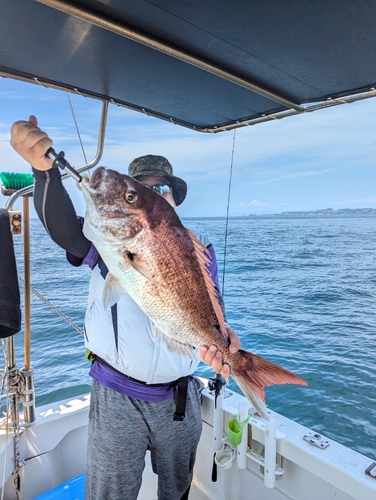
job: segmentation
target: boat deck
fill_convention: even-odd
[[[151,464],[150,452],[147,452],[145,459],[145,467],[143,477],[143,481],[140,493],[139,494],[138,500],[158,500],[157,493],[157,476],[153,473],[152,469]],[[205,494],[199,485],[193,480],[189,496],[189,500],[211,500],[211,498]]]
[[[207,496],[205,494],[195,482],[193,481],[190,492],[189,496],[189,500],[209,500],[211,499]]]

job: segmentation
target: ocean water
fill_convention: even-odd
[[[270,408],[371,458],[376,459],[376,253],[375,216],[305,217],[264,216],[251,218],[230,218],[225,269],[224,294],[227,320],[241,338],[242,346],[298,374],[308,382],[308,387],[289,385],[266,388],[266,400]],[[47,305],[33,294],[31,298],[32,313],[31,328],[32,342],[31,361],[34,368],[37,406],[86,392],[90,390],[89,364],[84,358],[83,338]],[[51,241],[38,220],[31,220],[31,282],[33,287],[74,322],[82,328],[88,288],[89,272],[88,268],[74,268],[66,262],[64,252]],[[225,230],[225,218],[202,219],[183,219],[185,226],[209,236],[216,250],[222,285]],[[22,236],[15,236],[18,273],[23,276]],[[23,366],[23,335],[21,331],[16,337],[17,366]],[[201,363],[198,375],[213,376],[212,370]],[[232,381],[229,387],[238,390]]]

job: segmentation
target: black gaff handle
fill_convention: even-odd
[[[46,151],[45,156],[53,160],[52,167],[55,168],[59,168],[65,171],[78,182],[81,182],[82,177],[64,158],[65,154],[63,151],[58,154],[56,154],[55,150],[51,147]]]

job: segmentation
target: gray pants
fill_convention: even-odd
[[[202,428],[200,396],[196,382],[192,381],[188,386],[188,390],[185,419],[181,422],[172,420],[176,405],[173,400],[152,403],[130,398],[103,386],[93,380],[91,395],[91,402],[89,418],[88,457],[85,500],[136,500],[141,486],[142,474],[145,464],[145,452],[150,449],[153,470],[158,476],[158,499],[163,500],[180,500],[189,487],[192,480],[196,451]]]

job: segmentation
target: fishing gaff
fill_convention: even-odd
[[[52,147],[47,150],[45,156],[53,160],[52,167],[57,168],[58,167],[65,171],[68,175],[72,177],[80,184],[82,177],[64,158],[65,154],[62,150],[58,155]]]

